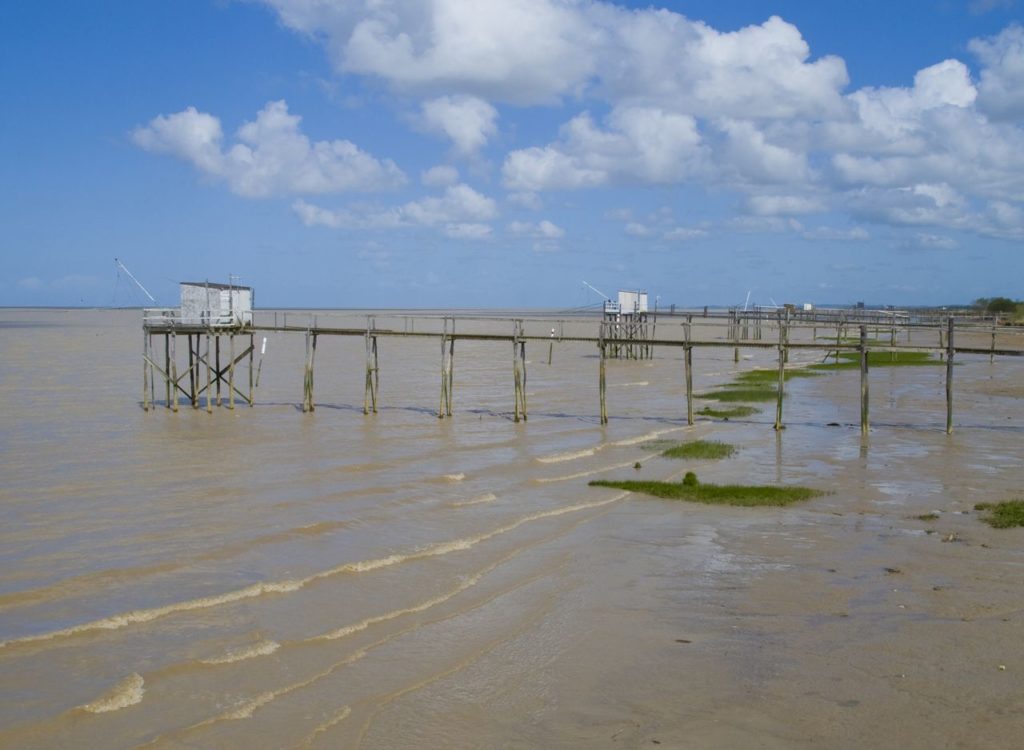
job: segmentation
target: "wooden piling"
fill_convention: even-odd
[[[732,317],[732,336],[734,343],[734,363],[739,363],[739,351],[738,340],[739,336],[738,323],[738,311],[734,309],[731,311]]]
[[[441,391],[438,418],[452,417],[452,396],[453,382],[454,348],[455,318],[451,323],[452,329],[450,337],[448,333],[448,319],[445,318],[443,324],[443,332],[441,340]]]
[[[156,377],[154,361],[152,332],[148,336],[149,368],[150,390],[150,404],[152,408],[155,408],[155,381]]]
[[[867,325],[860,325],[860,344],[859,348],[860,358],[860,372],[861,376],[860,383],[861,429],[862,436],[866,436],[869,431],[869,390],[868,385],[869,355],[867,343]]]
[[[170,350],[170,333],[164,333],[165,345],[165,366],[163,372],[165,383],[165,407],[171,409],[171,391],[170,368],[171,357]]]
[[[377,396],[379,385],[378,352],[376,335],[371,334],[371,329],[368,327],[365,341],[366,351],[366,372],[364,394],[364,414],[377,413]]]
[[[221,405],[221,392],[222,372],[220,358],[220,334],[214,335],[215,355],[216,392],[216,404],[219,408]]]
[[[948,319],[948,333],[946,339],[947,348],[946,353],[946,398],[947,404],[946,427],[946,433],[951,434],[953,430],[953,382],[954,338],[954,319],[951,315]]]
[[[206,337],[206,354],[205,358],[206,364],[206,407],[207,413],[212,413],[211,393],[212,387],[211,347],[211,336],[209,330],[207,330]]]
[[[249,406],[253,408],[254,402],[254,370],[253,366],[254,354],[254,335],[250,332],[249,339],[249,345],[248,352],[249,356],[248,369],[248,377],[249,381],[248,398]]]
[[[317,334],[313,333],[311,329],[307,329],[306,338],[306,352],[304,385],[303,412],[315,412],[314,396],[313,392],[314,386],[314,369]]]
[[[605,324],[601,323],[598,346],[600,355],[599,374],[599,420],[602,425],[607,424],[608,420],[606,404],[606,355],[605,332]]]
[[[143,405],[144,411],[149,411],[149,385],[148,381],[149,367],[148,361],[150,356],[149,349],[149,335],[144,329],[143,340]]]
[[[178,400],[177,393],[178,383],[176,359],[176,333],[172,331],[170,335],[170,368],[168,382],[168,390],[171,397],[171,407],[173,412],[178,412]]]
[[[686,345],[684,348],[684,365],[686,396],[687,414],[687,424],[692,426],[694,424],[693,411],[692,366],[692,346],[688,345],[691,339],[692,316],[688,316],[685,328]]]
[[[234,333],[229,333],[229,377],[228,381],[229,401],[228,406],[229,410],[233,410],[235,405],[235,387],[234,383],[235,361],[235,354]]]
[[[524,422],[527,418],[525,384],[526,379],[525,358],[525,342],[522,338],[524,333],[521,319],[513,322],[514,330],[512,343],[513,347],[514,405],[514,421],[518,423],[521,417]]]
[[[783,429],[782,420],[785,376],[785,361],[786,357],[785,346],[785,328],[782,317],[781,311],[778,315],[779,334],[778,353],[778,378],[777,395],[776,416],[774,428],[776,431]]]
[[[522,418],[524,422],[528,419],[527,395],[527,380],[528,376],[526,362],[525,346],[526,344],[525,339],[521,339],[519,343],[520,379],[520,395]],[[521,328],[521,334],[523,333]]]
[[[193,338],[192,334],[188,334],[188,352],[189,374],[189,392],[191,404],[194,410],[198,408],[198,396],[197,392],[198,388],[196,364],[196,354],[193,349]]]

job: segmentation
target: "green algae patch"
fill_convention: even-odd
[[[778,381],[778,369],[755,369],[741,373],[734,379],[737,387],[775,385]],[[794,378],[817,377],[820,373],[812,371],[807,367],[784,369],[784,380],[788,381]]]
[[[1024,500],[1017,499],[995,503],[980,503],[975,505],[975,510],[986,511],[990,514],[981,518],[981,519],[995,528],[1001,528],[1024,527]]]
[[[707,459],[722,459],[732,456],[737,451],[734,446],[718,441],[697,440],[673,445],[662,451],[661,455],[668,458]]]
[[[714,505],[729,505],[743,507],[782,507],[823,495],[823,491],[811,488],[796,486],[747,485],[721,485],[698,483],[643,481],[594,480],[589,483],[590,486],[608,487],[655,496],[664,499],[679,500]]]
[[[725,387],[720,390],[700,394],[698,398],[730,403],[735,402],[768,402],[777,400],[778,394],[776,388],[762,387],[757,388],[743,387]]]
[[[884,367],[914,366],[934,366],[945,365],[944,361],[938,359],[926,352],[908,352],[868,351],[868,362],[869,368]],[[821,363],[812,365],[807,369],[819,371],[860,369],[860,352],[844,352],[839,354],[839,361]]]
[[[729,408],[717,409],[706,407],[696,412],[698,415],[721,419],[740,418],[750,416],[761,411],[754,407],[741,405]]]

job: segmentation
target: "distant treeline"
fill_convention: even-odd
[[[1015,301],[1007,297],[1000,297],[984,298],[975,299],[974,307],[985,314],[1005,316],[1015,322],[1024,321],[1024,301],[1019,300]]]

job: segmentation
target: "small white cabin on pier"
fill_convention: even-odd
[[[253,322],[253,288],[234,285],[205,282],[180,282],[180,308],[154,308],[144,310],[144,324],[151,328],[175,328],[232,329],[251,326]]]
[[[252,325],[253,291],[251,287],[204,282],[180,282],[181,306],[181,320],[183,324],[192,324],[216,326],[229,326]]]

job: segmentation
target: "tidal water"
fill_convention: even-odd
[[[773,431],[774,403],[752,418],[686,426],[682,350],[659,348],[651,360],[608,363],[608,426],[598,423],[598,354],[593,344],[555,342],[527,344],[528,420],[513,422],[513,354],[507,342],[457,342],[452,419],[438,419],[441,355],[437,339],[380,338],[380,412],[364,416],[364,339],[319,337],[315,374],[316,412],[302,413],[303,335],[269,333],[254,407],[167,410],[158,384],[156,409],[145,413],[142,403],[142,331],[139,311],[2,310],[0,328],[0,747],[221,748],[247,747],[426,748],[677,746],[792,746],[829,736],[810,719],[779,728],[757,704],[758,690],[787,707],[815,705],[765,646],[798,659],[801,623],[747,626],[759,586],[785,585],[784,571],[814,567],[800,555],[819,554],[847,577],[821,584],[830,592],[850,588],[843,617],[877,617],[878,593],[856,571],[895,535],[946,553],[939,536],[993,534],[975,518],[931,536],[911,517],[936,507],[946,523],[978,501],[1011,497],[1023,478],[1021,363],[974,356],[957,366],[956,430],[945,435],[944,368],[894,368],[872,372],[872,435],[860,438],[856,371],[790,381],[783,433]],[[808,484],[832,494],[792,509],[696,508],[588,486],[590,478],[674,478],[694,467],[704,481]],[[696,352],[695,390],[699,393],[750,366],[773,366],[774,351],[748,351],[737,365],[730,347]],[[735,460],[690,466],[659,457],[653,440],[723,439],[741,447]],[[996,564],[1024,576],[1024,561],[1005,536],[987,544],[1006,551]],[[787,616],[810,616],[798,600]],[[1006,627],[1021,629],[1019,608]]]

